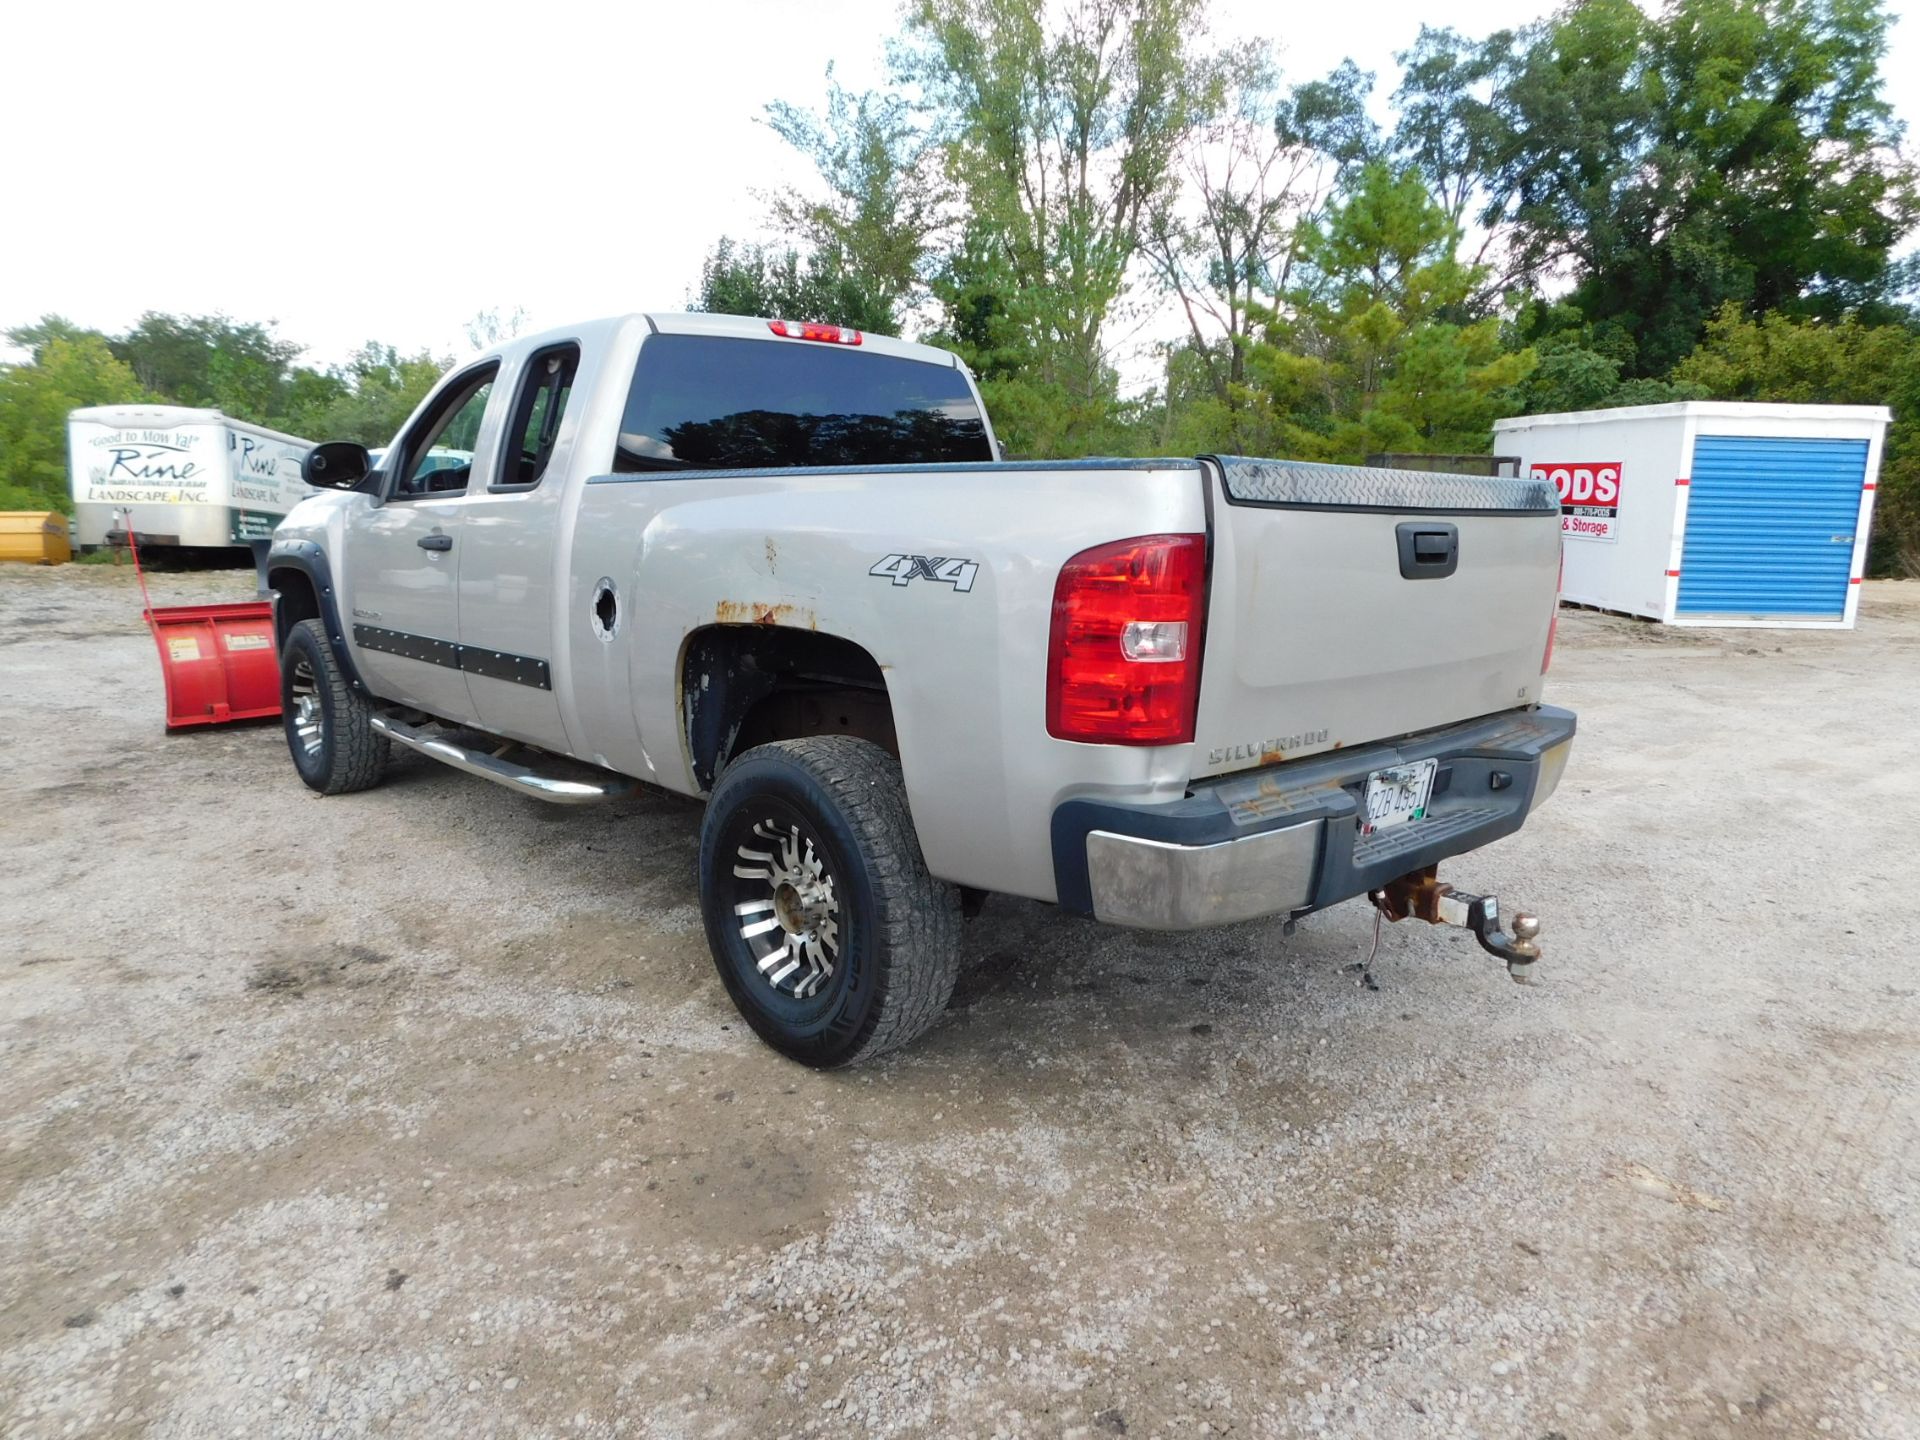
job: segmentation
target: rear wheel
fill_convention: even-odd
[[[770,1045],[802,1063],[827,1068],[862,1061],[905,1044],[935,1024],[951,995],[958,966],[961,913],[957,889],[928,875],[910,818],[899,763],[876,745],[850,737],[831,736],[779,742],[751,749],[728,766],[714,790],[703,824],[700,864],[703,907],[709,943],[721,978],[744,1018]]]
[[[354,690],[338,662],[321,620],[311,618],[293,625],[281,655],[281,693],[284,726],[291,756],[303,781],[313,790],[330,795],[368,789],[379,782],[390,751],[389,741],[371,727],[372,707],[364,695]]]

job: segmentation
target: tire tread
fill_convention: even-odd
[[[933,877],[927,870],[909,808],[900,762],[879,746],[859,738],[834,735],[771,742],[736,757],[735,765],[753,756],[775,753],[807,773],[832,796],[859,841],[861,856],[872,877],[877,914],[877,992],[866,1031],[833,1065],[856,1064],[902,1047],[930,1029],[944,1013],[958,979],[962,920],[958,888]],[[724,772],[715,795],[727,784]]]
[[[373,707],[367,697],[353,687],[337,660],[323,622],[317,618],[297,622],[289,636],[288,651],[293,650],[295,631],[313,644],[315,677],[331,720],[325,749],[329,767],[323,784],[310,786],[326,796],[364,791],[380,783],[389,755],[390,742],[371,727]],[[283,656],[283,666],[290,666],[290,656]]]

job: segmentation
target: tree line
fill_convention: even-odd
[[[1697,398],[1890,404],[1897,413],[1883,470],[1874,566],[1920,574],[1920,261],[1897,258],[1920,218],[1920,188],[1881,80],[1889,18],[1879,0],[1672,0],[1655,14],[1628,0],[1579,0],[1534,25],[1480,36],[1424,25],[1400,54],[1392,90],[1348,61],[1326,75],[1288,81],[1269,42],[1213,45],[1202,0],[911,0],[888,47],[889,83],[858,94],[830,79],[821,108],[775,100],[765,119],[813,169],[811,183],[770,194],[773,241],[717,240],[696,283],[697,307],[905,332],[958,351],[974,371],[1010,454],[1227,452],[1357,461],[1374,452],[1487,453],[1495,417]],[[1157,345],[1150,388],[1121,385],[1143,323],[1171,307],[1183,334]]]

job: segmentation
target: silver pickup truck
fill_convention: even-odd
[[[700,314],[612,318],[506,344],[449,372],[379,461],[348,442],[316,446],[302,473],[320,489],[279,526],[269,555],[289,749],[305,784],[328,796],[374,786],[395,742],[547,802],[595,803],[646,785],[706,799],[698,881],[718,975],[753,1029],[788,1056],[816,1066],[846,1064],[901,1045],[937,1021],[955,982],[963,917],[994,892],[1052,902],[1112,924],[1170,930],[1301,914],[1366,895],[1387,915],[1466,925],[1519,976],[1538,958],[1535,922],[1438,882],[1436,863],[1515,831],[1561,779],[1575,717],[1540,704],[1556,614],[1561,525],[1553,487],[1541,482],[1222,457],[1002,462],[973,378],[951,353],[834,327]]]

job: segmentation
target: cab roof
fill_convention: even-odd
[[[824,342],[778,336],[769,328],[773,319],[697,312],[641,312],[555,328],[534,336],[523,336],[489,349],[483,353],[510,356],[570,340],[591,343],[609,341],[630,323],[642,323],[651,333],[664,334],[721,336],[800,345],[820,345]],[[922,362],[964,368],[956,355],[940,348],[863,331],[859,350]]]

